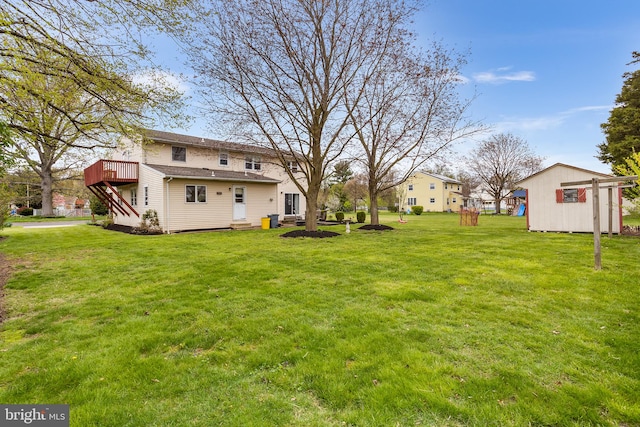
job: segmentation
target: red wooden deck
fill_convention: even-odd
[[[138,182],[138,162],[107,160],[102,159],[98,161],[84,170],[85,184],[87,187],[104,183],[108,183],[114,185],[132,183]]]
[[[133,214],[139,217],[139,213],[121,196],[115,187],[119,185],[137,183],[138,181],[138,162],[107,160],[102,159],[98,161],[84,170],[85,186],[108,207],[112,214],[120,214],[129,216]]]

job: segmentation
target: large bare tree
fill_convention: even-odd
[[[283,166],[294,155],[304,172],[303,180],[290,172],[290,177],[306,199],[306,231],[317,230],[316,212],[318,196],[329,165],[342,154],[352,135],[349,110],[357,105],[373,69],[388,56],[395,39],[403,37],[403,29],[416,7],[413,1],[405,2],[377,0],[239,0],[215,2],[193,21],[191,60],[199,74],[212,110],[231,120],[236,130],[236,137],[245,136],[257,143],[265,143],[276,151]],[[344,102],[347,92],[352,102],[347,108]]]
[[[349,92],[345,100],[357,139],[360,143],[358,153],[354,158],[361,163],[367,176],[371,215],[371,224],[379,224],[378,207],[378,197],[385,191],[402,183],[417,170],[456,141],[481,131],[481,125],[469,122],[464,115],[469,102],[461,102],[457,95],[457,86],[461,84],[460,69],[464,62],[464,58],[447,49],[439,43],[435,43],[425,52],[416,51],[405,39],[394,39],[393,48],[385,59],[373,65],[368,78],[368,83],[358,100]]]
[[[481,185],[494,200],[497,214],[501,212],[500,205],[502,201],[514,187],[515,183],[536,172],[541,170],[544,158],[535,154],[525,140],[510,133],[501,133],[492,136],[480,143],[466,156],[466,162],[470,170],[480,181]]]

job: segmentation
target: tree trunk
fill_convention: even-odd
[[[307,193],[306,203],[305,220],[305,231],[317,231],[317,201],[319,192],[319,188],[312,188],[310,186]]]
[[[53,176],[51,170],[43,168],[40,175],[41,179],[42,201],[42,216],[53,216]]]
[[[372,225],[379,225],[379,216],[378,205],[377,194],[374,192],[369,191],[370,203],[370,221]]]
[[[494,203],[495,201],[495,212],[496,214],[500,214],[501,213],[501,209],[500,206],[501,200],[499,198],[495,198]]]

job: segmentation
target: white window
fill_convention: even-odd
[[[185,185],[185,201],[188,203],[207,203],[207,187],[203,185]]]
[[[130,191],[130,200],[131,206],[137,206],[137,187],[133,187]]]
[[[430,198],[430,202],[431,204],[435,204],[435,198]]]
[[[447,189],[448,189],[448,185],[446,182],[444,188]]]
[[[450,202],[449,198],[446,198],[446,204],[449,205],[450,203]]]
[[[298,163],[295,161],[288,161],[287,164],[288,169],[292,172],[294,173],[298,172]]]
[[[229,156],[227,152],[220,152],[219,155],[219,165],[222,166],[228,166],[228,162]]]
[[[435,183],[430,183],[429,187],[430,189],[431,190],[435,190],[436,186]]]
[[[413,191],[413,184],[409,184],[408,187],[408,191]]]
[[[185,162],[186,162],[186,147],[172,146],[172,161]]]
[[[245,169],[250,170],[257,170],[255,171],[261,170],[261,161],[260,157],[254,156],[246,156],[245,159]]]
[[[408,197],[408,202],[407,202],[409,206],[413,206],[417,205],[417,201],[415,197],[410,197],[409,199]]]
[[[148,206],[149,204],[149,194],[148,185],[145,185],[144,188],[144,206]]]
[[[455,204],[457,203],[457,199],[455,197],[452,199],[452,203]]]
[[[575,189],[556,189],[556,203],[586,203],[586,188],[579,188]]]

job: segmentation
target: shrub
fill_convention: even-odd
[[[356,215],[358,224],[359,223],[364,223],[366,219],[366,212],[362,211],[358,211]]]
[[[107,215],[108,213],[108,209],[97,197],[93,196],[90,200],[90,205],[91,213],[95,215],[101,215],[99,216]]]
[[[411,209],[412,213],[416,215],[420,215],[422,214],[424,209],[423,206],[412,206]]]
[[[159,230],[160,226],[159,225],[159,220],[158,215],[156,210],[148,209],[142,216],[142,220],[140,225],[140,229],[144,230],[155,231]]]
[[[344,219],[344,212],[336,212],[335,215],[336,219],[338,222],[342,222]]]
[[[391,205],[387,207],[388,211],[392,213],[397,213],[399,209],[398,206],[394,205]]]
[[[17,213],[22,216],[33,216],[33,208],[27,207],[22,207],[17,210]]]

